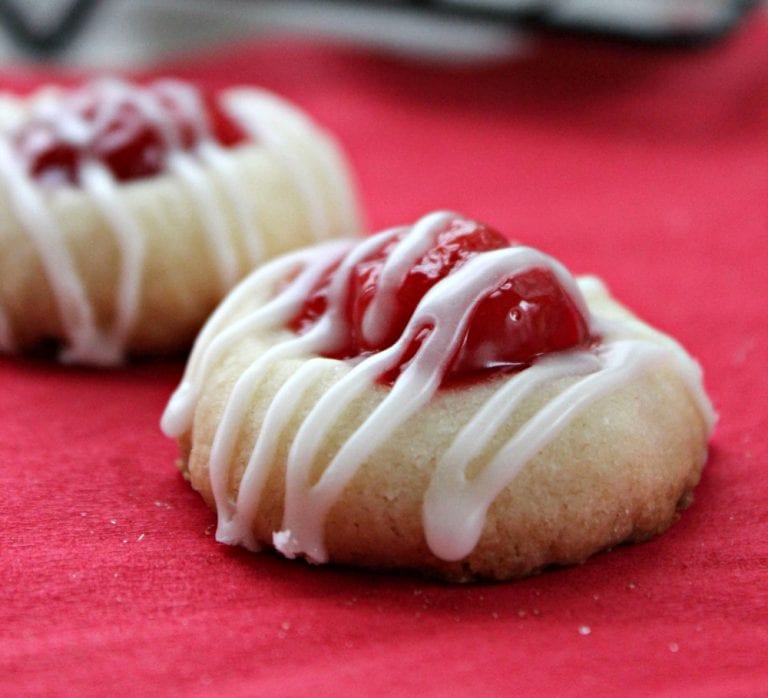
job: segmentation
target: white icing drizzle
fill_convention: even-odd
[[[327,268],[348,251],[354,244],[351,240],[340,240],[319,245],[311,250],[303,250],[285,255],[256,270],[233,289],[210,317],[196,340],[188,361],[182,381],[172,397],[163,415],[161,426],[165,433],[179,435],[191,428],[194,406],[199,396],[199,389],[206,374],[232,343],[248,335],[283,324],[286,317],[292,317],[298,312],[309,293]],[[262,289],[271,288],[281,280],[299,274],[280,294],[254,312],[229,325],[229,318],[236,309]]]
[[[649,339],[628,337],[626,323],[591,317],[576,281],[559,262],[529,247],[510,247],[478,255],[433,286],[423,297],[397,343],[359,361],[327,387],[304,417],[290,445],[285,472],[285,507],[281,530],[273,533],[273,545],[288,557],[302,555],[314,562],[327,561],[324,534],[326,515],[367,458],[433,397],[476,304],[510,277],[539,267],[550,271],[581,310],[593,330],[604,336],[598,349],[576,349],[547,355],[525,370],[506,379],[461,430],[440,457],[424,499],[423,522],[427,544],[437,557],[456,561],[470,554],[480,538],[489,506],[528,462],[593,402],[627,384],[656,364],[667,364],[680,373],[711,428],[713,412],[701,384],[700,368],[675,341],[661,341],[645,326]],[[276,362],[289,357],[309,357],[333,350],[346,327],[342,310],[354,265],[398,237],[380,272],[377,293],[362,325],[375,337],[379,331],[375,319],[388,318],[387,306],[408,270],[456,214],[441,211],[419,220],[409,232],[399,228],[386,231],[350,248],[348,244],[312,249],[272,263],[240,285],[213,317],[194,348],[185,377],[165,411],[161,427],[170,436],[180,436],[191,428],[194,411],[205,376],[231,345],[257,329],[277,331],[294,316],[319,278],[334,264],[338,264],[328,288],[328,311],[303,335],[288,333],[242,370],[229,396],[215,434],[209,461],[210,478],[219,517],[217,540],[258,549],[251,527],[274,459],[278,442],[306,395],[332,359],[310,358],[280,386],[268,406],[233,501],[230,496],[230,462],[253,395]],[[319,453],[342,413],[385,372],[397,365],[422,328],[432,328],[415,355],[374,410],[365,417],[313,483],[310,475]],[[474,478],[467,479],[467,467],[482,453],[521,403],[541,386],[566,377],[571,383],[519,428]],[[295,274],[295,279],[265,305],[239,315],[231,326],[229,319],[253,292]]]
[[[252,208],[249,204],[251,198],[248,183],[242,178],[237,170],[237,164],[228,157],[226,149],[211,141],[203,141],[197,149],[196,154],[206,166],[217,174],[227,197],[231,202],[238,226],[241,231],[250,264],[255,266],[264,260],[266,256],[264,242],[264,234],[257,224],[251,212]]]
[[[89,142],[128,103],[158,132],[168,153],[167,169],[187,185],[197,206],[212,258],[215,262],[223,295],[242,273],[216,190],[209,184],[206,166],[219,177],[222,192],[232,206],[251,265],[263,261],[265,254],[249,195],[252,185],[236,175],[226,149],[214,141],[204,107],[194,87],[174,80],[159,80],[144,88],[115,79],[102,79],[82,90],[66,93],[53,87],[43,90],[28,104],[26,121],[45,121],[57,140],[77,146]],[[23,153],[17,153],[11,141],[25,120],[15,116],[0,137],[0,183],[8,192],[11,206],[40,259],[58,311],[65,343],[60,356],[63,361],[104,365],[119,364],[138,315],[146,242],[139,217],[121,202],[117,182],[105,166],[97,162],[83,163],[78,172],[82,187],[106,221],[118,247],[121,265],[114,299],[115,313],[112,327],[99,329],[91,300],[49,202],[55,193],[40,187],[29,175]],[[323,238],[341,229],[353,233],[358,220],[354,197],[341,156],[313,123],[288,104],[260,90],[237,88],[221,94],[220,100],[244,130],[286,167],[293,185],[305,201],[314,237]],[[321,161],[321,173],[314,179],[302,168],[300,140],[311,143]],[[9,312],[0,305],[0,350],[10,351],[16,346]],[[196,146],[189,152],[183,151],[182,137],[170,112],[180,115],[196,134]],[[95,106],[95,113],[87,120],[81,111]],[[324,198],[320,192],[325,185],[333,196]],[[332,225],[334,212],[343,227]],[[62,99],[70,106],[63,110]]]
[[[235,283],[239,275],[238,262],[235,250],[229,243],[230,234],[222,211],[217,201],[215,192],[210,187],[207,174],[195,158],[180,150],[169,155],[168,163],[170,171],[184,181],[193,193],[203,224],[210,250],[216,263],[219,275],[220,289],[223,295]]]
[[[426,216],[416,223],[392,252],[378,279],[376,292],[363,317],[362,326],[363,335],[370,345],[376,346],[384,339],[383,335],[391,321],[396,309],[395,295],[404,282],[409,270],[427,251],[434,241],[429,231],[439,230],[450,221],[454,214],[446,211],[439,211]]]
[[[95,363],[109,363],[113,358],[111,349],[105,347],[96,329],[91,306],[67,248],[64,244],[61,230],[45,203],[42,193],[28,178],[6,140],[0,137],[0,178],[4,181],[10,196],[10,204],[38,252],[60,316],[63,331],[69,343],[66,353],[69,357]]]
[[[332,144],[331,137],[326,133],[323,141],[310,153],[305,150],[301,143],[319,130],[305,115],[284,100],[266,91],[251,88],[247,90],[230,90],[224,97],[224,103],[243,128],[250,132],[254,139],[264,144],[285,167],[302,196],[309,218],[310,226],[318,240],[329,237],[333,231],[332,222],[335,213],[321,193],[324,186],[330,187],[337,212],[342,218],[342,228],[351,231],[356,229],[358,215],[352,189],[338,151]],[[317,158],[316,167],[307,167],[307,158]]]
[[[606,345],[599,353],[599,364],[586,376],[554,398],[525,424],[500,450],[473,480],[466,479],[466,469],[472,459],[488,442],[488,438],[472,441],[479,427],[477,415],[459,434],[439,462],[425,497],[423,519],[426,538],[431,550],[440,558],[451,561],[460,560],[472,551],[480,538],[488,509],[496,497],[515,477],[527,462],[550,443],[572,420],[590,404],[636,378],[651,365],[671,358],[663,348],[645,341],[625,340]],[[524,385],[530,378],[525,370],[517,377],[522,379],[521,393],[525,394],[543,381],[579,373],[573,364],[575,358],[584,358],[585,352],[575,352],[575,357],[556,357],[553,362],[538,362],[539,373],[534,384]],[[493,419],[493,425],[499,426],[510,408],[506,406]],[[500,401],[491,399],[488,404]]]
[[[82,186],[98,207],[102,215],[110,224],[120,251],[121,268],[118,277],[116,310],[114,324],[111,330],[104,339],[104,346],[111,348],[104,363],[111,364],[119,362],[122,356],[122,350],[138,315],[141,284],[141,276],[145,252],[145,241],[138,223],[123,203],[119,195],[117,182],[108,169],[102,164],[96,161],[85,162],[81,170]],[[74,362],[88,359],[76,353],[70,357]],[[68,358],[69,352],[76,351],[75,347],[71,347],[62,354],[64,361]]]

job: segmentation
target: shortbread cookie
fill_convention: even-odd
[[[163,430],[180,441],[182,471],[218,514],[217,540],[254,549],[273,547],[288,557],[369,567],[414,569],[452,580],[516,578],[551,564],[578,563],[597,551],[625,541],[641,541],[667,528],[689,501],[704,462],[714,414],[702,387],[700,368],[675,341],[645,325],[617,303],[595,277],[575,279],[558,261],[532,248],[510,244],[494,230],[448,212],[436,212],[408,227],[396,228],[363,240],[327,243],[285,256],[257,270],[225,299],[199,336],[183,380],[164,412]]]
[[[106,78],[74,89],[44,88],[27,99],[3,95],[0,107],[0,351],[21,351],[52,340],[60,345],[63,361],[109,365],[118,363],[128,354],[162,354],[187,348],[210,311],[228,290],[258,263],[289,250],[326,238],[359,233],[358,218],[346,166],[332,138],[284,100],[256,88],[231,88],[208,98],[187,82],[160,80],[142,85]]]

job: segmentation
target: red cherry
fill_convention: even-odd
[[[27,163],[30,175],[38,181],[47,185],[78,184],[80,164],[86,159],[94,159],[103,163],[118,181],[128,181],[154,175],[163,171],[168,153],[168,145],[160,129],[145,117],[130,97],[118,97],[115,105],[106,105],[100,102],[104,97],[94,84],[89,84],[74,92],[63,94],[56,117],[61,124],[65,119],[82,121],[93,127],[86,138],[78,142],[62,139],[57,125],[48,118],[33,119],[17,132],[15,138],[16,149]],[[152,96],[159,101],[175,134],[178,147],[188,150],[195,146],[199,138],[195,125],[187,114],[181,113],[174,103],[158,93]],[[212,135],[220,144],[228,146],[244,140],[244,132],[222,112],[215,101],[208,96],[201,103],[211,126]],[[143,87],[133,86],[134,90],[152,93],[152,85]]]
[[[417,305],[429,289],[468,260],[479,253],[510,246],[508,240],[497,231],[473,221],[457,218],[449,223],[445,230],[438,234],[435,243],[409,270],[401,287],[396,294],[396,308],[382,339],[374,344],[368,343],[362,335],[363,317],[375,294],[379,274],[389,253],[400,240],[396,238],[384,248],[356,266],[351,281],[349,314],[357,342],[365,350],[376,351],[386,348],[395,342],[405,328]]]
[[[510,278],[478,302],[470,317],[464,337],[449,363],[443,382],[454,382],[484,375],[491,371],[515,371],[527,367],[539,356],[551,352],[589,344],[591,340],[586,321],[574,302],[549,270],[535,269]],[[378,280],[385,261],[400,239],[396,238],[355,266],[351,275],[346,308],[347,334],[331,354],[332,358],[351,358],[383,350],[398,340],[420,301],[430,288],[478,254],[509,246],[509,242],[498,232],[481,224],[458,218],[453,220],[437,236],[435,244],[412,266],[395,295],[395,308],[377,343],[367,341],[363,333],[363,318],[376,293]],[[304,332],[312,326],[327,309],[327,291],[334,269],[329,272],[306,302],[300,314],[290,325],[295,331]],[[383,383],[392,383],[415,354],[420,344],[425,340],[427,331],[421,331],[401,359],[401,363],[381,377]]]
[[[589,334],[586,321],[573,301],[549,270],[535,269],[508,279],[499,287],[480,301],[471,315],[463,341],[453,358],[448,370],[448,377],[455,377],[497,369],[516,370],[528,367],[538,356],[590,343]]]
[[[246,134],[241,126],[223,111],[219,101],[214,94],[205,91],[202,95],[203,102],[208,116],[208,120],[211,127],[214,140],[222,146],[229,147],[242,143],[246,138]]]

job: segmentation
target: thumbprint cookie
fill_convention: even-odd
[[[360,232],[346,164],[332,138],[296,108],[264,90],[242,86],[207,95],[189,83],[167,79],[141,84],[102,78],[73,88],[46,87],[27,97],[1,96],[0,108],[0,351],[13,352],[54,345],[63,362],[103,365],[119,364],[127,355],[167,354],[188,348],[208,314],[235,283],[263,260],[324,239]]]
[[[287,557],[380,569],[410,569],[455,581],[516,578],[548,566],[581,562],[594,553],[625,541],[642,541],[666,529],[689,502],[703,466],[714,414],[703,388],[700,367],[677,342],[646,325],[616,302],[596,277],[576,278],[556,259],[452,212],[430,213],[412,226],[394,228],[362,240],[327,242],[284,256],[256,270],[223,301],[198,337],[182,381],[163,414],[162,430],[180,443],[182,471],[218,515],[217,540],[255,550],[272,547]]]

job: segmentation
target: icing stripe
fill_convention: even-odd
[[[239,275],[238,262],[235,250],[231,243],[229,231],[218,201],[208,179],[208,175],[191,156],[181,151],[171,153],[168,162],[170,172],[186,183],[192,194],[192,200],[196,203],[211,254],[215,262],[219,277],[220,289],[222,296],[235,283]]]
[[[234,212],[238,227],[242,234],[242,239],[247,251],[249,261],[254,267],[265,259],[264,234],[257,225],[249,203],[251,197],[248,184],[236,171],[236,164],[226,155],[226,150],[212,141],[203,141],[197,149],[197,156],[213,171],[217,174]]]
[[[478,452],[477,443],[484,447],[491,438],[474,443],[461,438],[467,435],[462,431],[440,460],[425,496],[423,515],[424,530],[429,547],[438,557],[450,561],[459,560],[470,554],[480,539],[489,507],[503,489],[511,483],[528,461],[555,439],[581,412],[598,399],[615,391],[638,377],[652,364],[669,358],[668,352],[662,347],[644,341],[626,340],[608,346],[599,366],[555,397],[524,424],[477,476],[470,480],[466,479],[466,469],[471,459]],[[574,374],[573,359],[584,352],[576,352],[574,357],[566,355],[546,365],[539,364],[542,382]]]
[[[78,273],[63,240],[63,232],[50,212],[39,189],[30,182],[5,138],[0,138],[0,176],[10,195],[10,203],[16,216],[22,224],[37,252],[49,283],[54,301],[58,309],[63,331],[68,341],[67,354],[73,360],[90,360],[100,364],[113,358],[110,353],[102,351],[95,328],[91,306],[87,298]]]
[[[208,371],[228,348],[230,341],[235,341],[245,334],[280,325],[285,317],[291,317],[297,313],[311,289],[329,265],[354,244],[349,239],[319,245],[320,254],[326,259],[326,265],[308,265],[310,256],[303,250],[279,258],[255,271],[234,288],[209,318],[196,340],[188,361],[182,381],[172,396],[162,416],[161,425],[163,432],[170,436],[179,437],[191,428],[194,405],[199,396],[199,389]],[[248,314],[230,326],[230,316],[244,302],[264,288],[269,288],[282,279],[298,273],[295,280],[278,295],[256,311]]]
[[[301,194],[315,239],[326,239],[332,232],[331,212],[322,195],[314,168],[306,166],[305,157],[313,155],[312,151],[305,151],[302,141],[312,137],[309,122],[298,115],[298,111],[269,93],[254,89],[247,92],[235,90],[226,96],[226,104],[229,110],[252,135],[254,139],[264,144],[283,165]]]
[[[260,504],[263,488],[266,482],[281,436],[289,421],[294,416],[305,393],[321,375],[330,360],[318,357],[311,359],[302,365],[280,388],[273,398],[272,404],[266,415],[240,483],[237,500],[234,507],[228,512],[219,508],[220,514],[216,539],[223,542],[240,543],[254,551],[259,547],[251,531],[251,524]]]
[[[685,383],[701,412],[709,431],[713,428],[717,420],[717,415],[704,389],[702,368],[674,338],[654,330],[636,318],[629,317],[621,321],[607,318],[599,318],[596,324],[597,333],[614,334],[625,333],[629,330],[648,337],[652,341],[663,345],[676,365],[676,370]]]
[[[362,332],[370,346],[377,346],[383,339],[383,335],[390,324],[396,308],[395,295],[402,285],[410,269],[426,252],[434,244],[437,234],[442,231],[456,214],[446,211],[440,211],[426,216],[416,223],[391,253],[377,281],[376,292],[363,317]]]
[[[145,242],[137,221],[130,211],[126,209],[119,195],[117,182],[106,167],[97,162],[89,162],[82,167],[81,174],[84,189],[91,197],[103,216],[110,224],[120,252],[120,268],[117,281],[115,321],[112,330],[105,338],[106,344],[111,347],[111,363],[119,360],[125,343],[138,315],[145,249]],[[76,355],[71,358],[76,361],[81,359]],[[68,350],[62,356],[67,357]]]
[[[321,131],[324,137],[316,142],[316,153],[320,158],[324,169],[323,176],[333,193],[332,200],[336,202],[336,214],[339,218],[338,227],[350,234],[354,233],[358,234],[362,232],[361,223],[361,213],[358,207],[354,183],[351,179],[349,170],[343,160],[342,151],[331,134],[325,131]]]
[[[267,97],[271,102],[278,116],[278,120],[286,126],[292,139],[309,138],[314,141],[314,146],[308,154],[315,160],[318,170],[315,176],[318,187],[327,186],[332,194],[329,200],[338,202],[336,207],[326,205],[326,218],[331,221],[335,212],[340,217],[342,229],[359,234],[359,213],[353,186],[341,157],[341,149],[335,145],[333,135],[322,130],[323,138],[318,140],[313,138],[311,134],[319,128],[308,116],[276,95],[267,93]],[[322,237],[327,237],[331,231],[327,230]]]

